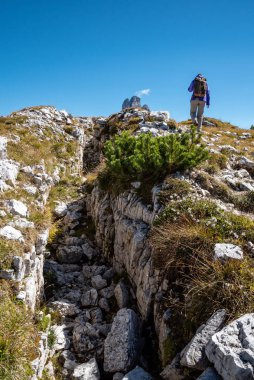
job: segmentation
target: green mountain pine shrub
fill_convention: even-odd
[[[202,144],[199,144],[199,137],[193,128],[190,133],[176,134],[160,137],[153,137],[152,134],[141,134],[137,136],[130,135],[128,132],[124,132],[120,135],[116,136],[105,144],[104,152],[106,160],[106,169],[108,176],[111,180],[121,181],[138,180],[146,180],[149,178],[156,180],[163,177],[167,174],[192,168],[208,158],[208,152]]]

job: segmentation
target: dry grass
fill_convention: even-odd
[[[21,256],[23,255],[24,249],[23,244],[16,241],[9,240],[5,240],[1,238],[0,239],[0,269],[9,269],[12,261],[13,256]]]
[[[25,306],[14,302],[12,298],[12,294],[8,284],[5,282],[1,281],[0,304],[0,374],[0,378],[4,380],[21,380],[28,379],[32,373],[30,362],[37,357],[37,347],[39,339],[36,329],[30,316],[26,310]]]
[[[195,330],[200,324],[205,322],[216,309],[226,308],[229,319],[238,317],[242,312],[251,312],[254,307],[254,260],[246,248],[246,243],[254,240],[254,222],[245,217],[222,211],[213,206],[212,202],[202,201],[190,201],[186,200],[181,202],[172,202],[165,213],[151,232],[150,241],[153,248],[153,258],[155,266],[159,269],[164,271],[169,283],[169,290],[165,298],[165,302],[168,307],[174,310],[176,318],[180,316],[184,319],[185,323]],[[224,262],[214,259],[214,244],[220,242],[226,242],[240,245],[244,251],[244,260],[231,260]]]
[[[174,312],[174,318],[182,320],[185,332],[181,332],[182,337],[176,336],[181,349],[199,325],[203,323],[218,309],[226,309],[229,319],[237,318],[244,310],[245,313],[252,312],[254,307],[254,260],[246,254],[244,260],[230,260],[226,262],[222,262],[213,258],[213,249],[215,240],[211,237],[207,228],[183,219],[181,223],[168,223],[152,231],[151,238],[151,243],[154,253],[153,258],[156,268],[164,270],[169,284],[168,291],[165,297],[165,304]]]

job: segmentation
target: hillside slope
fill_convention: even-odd
[[[254,131],[246,131],[215,119],[207,119],[200,139],[187,121],[179,123],[169,118],[167,112],[153,112],[137,108],[127,109],[108,117],[76,118],[64,111],[42,106],[27,108],[0,119],[0,186],[1,190],[0,251],[1,326],[0,339],[0,379],[141,379],[195,379],[199,378],[226,379],[254,378],[253,366],[254,352],[252,345],[254,256]]]

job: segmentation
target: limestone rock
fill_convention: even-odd
[[[96,289],[99,290],[103,288],[107,287],[107,281],[102,278],[101,275],[97,275],[97,276],[92,277],[91,281],[91,285]]]
[[[122,373],[118,372],[114,374],[113,379],[114,380],[122,380],[124,376],[124,374]]]
[[[22,242],[24,242],[24,239],[22,233],[18,230],[14,228],[11,226],[6,226],[0,229],[0,236],[7,239],[8,240],[16,240]]]
[[[0,160],[4,160],[7,159],[7,138],[2,136],[0,136]]]
[[[55,341],[53,346],[53,350],[57,351],[64,350],[62,349],[68,350],[70,346],[70,340],[68,336],[69,331],[67,326],[63,324],[64,325],[56,325],[52,326],[52,330],[54,333],[55,337]]]
[[[220,375],[218,374],[214,368],[210,367],[209,367],[196,379],[199,380],[220,380],[222,379]]]
[[[210,317],[206,323],[199,328],[194,336],[188,345],[184,349],[181,353],[181,360],[180,362],[182,366],[184,366],[197,369],[202,370],[206,369],[208,365],[208,361],[205,352],[205,348],[210,339],[222,326],[226,316],[226,310],[218,310]]]
[[[141,367],[137,366],[136,368],[126,374],[123,378],[123,380],[151,380],[153,379],[151,375],[142,369]]]
[[[81,247],[77,246],[60,246],[58,250],[56,255],[59,262],[63,263],[72,264],[79,263],[83,257],[83,251]]]
[[[48,306],[50,310],[56,311],[62,316],[73,316],[77,314],[78,314],[79,310],[76,306],[76,305],[65,300],[61,300],[57,301],[54,301],[49,303]]]
[[[73,345],[76,352],[79,356],[87,355],[89,352],[93,352],[102,347],[102,339],[99,332],[96,328],[96,327],[91,324],[87,322],[77,321],[75,324],[73,332]]]
[[[84,293],[81,298],[81,302],[82,306],[88,307],[89,306],[96,306],[98,302],[98,295],[97,290],[92,288]]]
[[[19,256],[14,256],[12,259],[12,268],[13,268],[15,272],[15,276],[16,280],[21,281],[19,280],[23,279],[25,272],[25,267],[23,258]]]
[[[120,281],[115,288],[114,292],[117,302],[119,308],[123,308],[128,307],[129,301],[129,293],[127,288],[123,281]]]
[[[241,248],[240,247],[233,244],[217,243],[215,246],[214,250],[215,256],[216,259],[220,259],[224,260],[231,259],[236,259],[240,260],[243,259],[243,252]]]
[[[254,371],[253,367],[254,359],[254,313],[250,314],[247,314],[232,322],[220,331],[213,335],[206,347],[206,354],[210,362],[212,362],[218,372],[224,380],[237,380],[244,379],[248,380],[254,378]]]
[[[180,365],[180,354],[177,354],[176,356],[170,364],[164,368],[160,375],[164,380],[184,380],[185,378],[184,370]]]
[[[9,280],[14,280],[14,270],[12,269],[2,269],[4,270],[0,270],[0,279]]]
[[[99,307],[106,312],[109,312],[110,310],[110,308],[108,300],[105,298],[101,298],[99,301]]]
[[[156,120],[159,121],[166,121],[168,120],[170,116],[168,111],[152,111],[150,115]]]
[[[34,228],[35,226],[33,222],[31,222],[25,218],[20,218],[14,221],[9,223],[9,225],[14,226],[12,227],[25,228],[23,229],[30,228]]]
[[[105,341],[104,348],[104,368],[105,372],[116,372],[127,371],[134,367],[138,360],[140,352],[140,322],[138,317],[134,311],[130,309],[120,309],[118,312],[113,321],[112,328]]]
[[[244,156],[242,156],[238,159],[237,163],[240,168],[249,169],[254,169],[254,161],[251,160]]]
[[[83,251],[85,256],[90,260],[96,257],[98,253],[96,249],[92,248],[88,242],[85,242],[82,246]]]
[[[95,358],[94,358],[89,361],[89,362],[78,365],[74,370],[72,377],[73,380],[100,380],[100,374],[98,366]]]
[[[65,216],[67,212],[68,209],[66,203],[62,202],[58,202],[58,203],[54,210],[54,215],[55,213],[56,217],[60,218]]]
[[[27,206],[22,202],[14,199],[7,201],[7,206],[11,214],[16,215],[18,215],[22,217],[26,217],[28,212]]]
[[[9,160],[1,160],[0,163],[0,180],[4,181],[9,181],[13,184],[11,185],[15,185],[18,173],[19,173],[19,165],[17,162]]]
[[[78,364],[77,364],[75,356],[72,352],[68,350],[63,350],[65,351],[62,351],[59,357],[59,362],[63,367],[65,369],[71,371],[73,371]]]
[[[31,195],[35,195],[37,192],[38,191],[36,187],[31,185],[24,185],[23,188],[27,193]]]
[[[38,233],[36,244],[36,252],[37,254],[41,254],[44,253],[44,249],[45,250],[49,235],[49,229],[45,229],[44,231],[39,234]]]

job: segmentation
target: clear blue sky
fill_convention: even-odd
[[[202,2],[187,0],[41,0],[1,0],[1,28],[0,37],[1,59],[1,71],[0,114],[5,114],[26,106],[46,104],[66,109],[75,115],[108,115],[119,110],[124,99],[131,96],[138,90],[151,89],[151,94],[143,98],[143,102],[148,103],[153,110],[167,110],[178,120],[189,118],[189,95],[186,89],[196,73],[202,72],[208,79],[211,91],[211,106],[206,115],[220,118],[247,128],[254,123],[254,0],[207,0]]]

